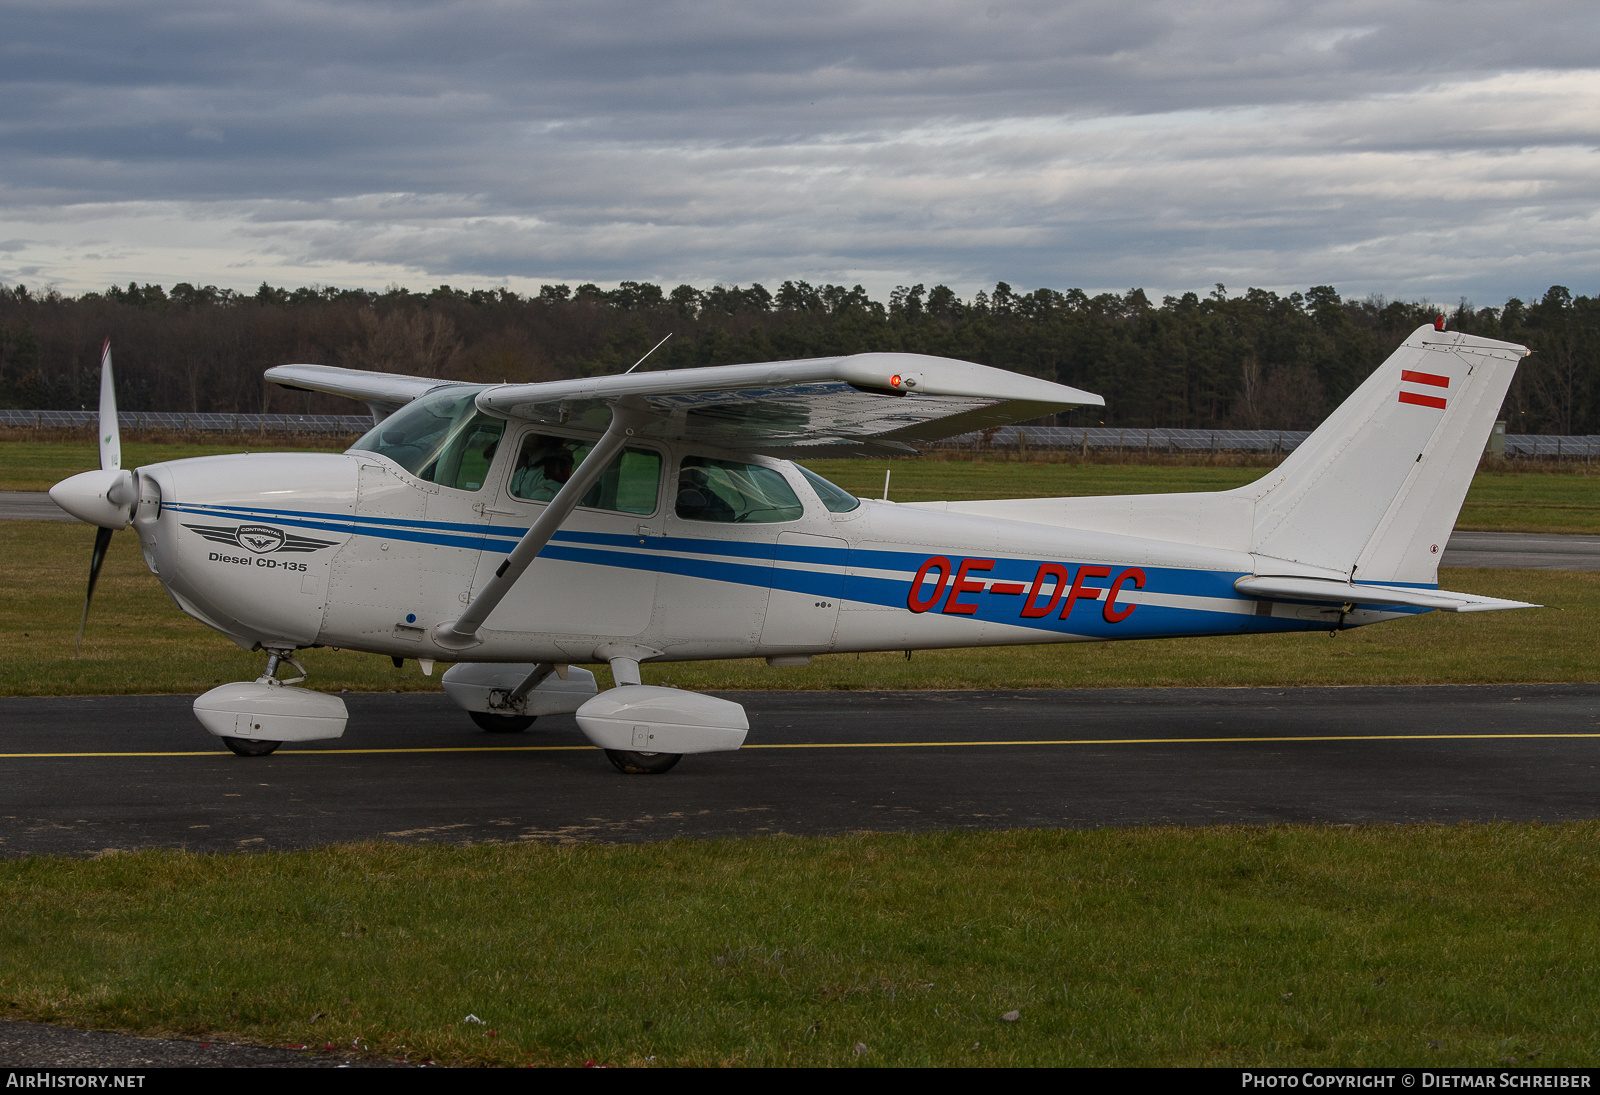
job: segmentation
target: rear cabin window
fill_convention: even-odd
[[[681,461],[674,512],[681,519],[725,523],[771,523],[797,520],[802,516],[803,508],[798,498],[783,476],[774,469],[741,462],[691,456]]]
[[[481,386],[453,386],[422,396],[395,412],[360,438],[350,449],[377,453],[394,461],[418,479],[461,490],[476,491],[482,488],[504,432],[505,421],[477,412],[474,401]]]
[[[524,440],[511,476],[509,490],[513,496],[527,501],[546,502],[552,499],[593,448],[595,443],[531,433]],[[611,463],[579,503],[585,507],[642,515],[654,512],[659,488],[662,461],[659,453],[648,449],[625,448]]]

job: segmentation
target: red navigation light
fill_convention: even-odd
[[[1445,328],[1445,317],[1442,315],[1436,315],[1434,322],[1434,328],[1438,331],[1443,331]]]
[[[892,387],[899,388],[902,383],[902,377],[899,375],[895,375],[890,378],[890,384]]]

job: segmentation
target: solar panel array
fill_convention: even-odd
[[[1508,454],[1539,456],[1591,457],[1600,455],[1600,435],[1568,436],[1528,435],[1508,435],[1505,439],[1505,449]]]
[[[1290,452],[1309,435],[1309,431],[1265,430],[1208,430],[1157,428],[1138,428],[1007,426],[997,431],[987,444],[1014,448],[1022,437],[1027,445],[1054,448],[1126,449],[1160,451],[1223,451]],[[985,444],[983,434],[971,433],[947,440],[945,444]]]
[[[363,433],[373,425],[372,417],[365,415],[337,415],[241,414],[120,411],[118,417],[121,429],[156,428],[183,430],[231,432],[323,433],[341,434]],[[83,411],[28,410],[0,410],[0,426],[50,428],[93,428],[97,420],[97,412]]]
[[[1021,437],[1027,446],[1179,452],[1214,451],[1286,453],[1294,450],[1310,433],[1306,431],[1138,428],[1007,426],[986,440],[982,434],[971,433],[948,439],[941,444],[986,447],[1016,448]],[[361,434],[371,427],[372,419],[366,415],[241,414],[119,411],[119,425],[124,429],[153,428],[202,431],[331,434]],[[1504,438],[1506,454],[1548,457],[1600,457],[1600,436],[1508,435]],[[0,410],[0,427],[93,428],[97,415],[90,411],[37,410]]]
[[[946,440],[943,444],[990,446],[1015,448],[1023,436],[1027,445],[1040,447],[1169,451],[1200,451],[1291,452],[1309,436],[1309,431],[1247,430],[1216,430],[1010,426],[1001,428],[986,442],[982,434],[970,433]],[[1505,453],[1512,455],[1578,457],[1600,456],[1600,435],[1566,436],[1544,435],[1505,435]]]

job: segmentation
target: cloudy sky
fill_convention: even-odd
[[[1587,294],[1600,290],[1600,8],[1590,0],[1212,0],[918,0],[911,2],[672,0],[479,0],[435,3],[254,0],[249,4],[0,0],[0,281],[81,291],[127,282],[431,287],[439,283],[534,290],[541,282],[861,282],[878,297],[897,284],[946,282],[964,295],[994,284],[1172,292],[1334,284],[1347,294],[1495,303],[1560,283]]]

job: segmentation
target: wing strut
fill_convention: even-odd
[[[433,627],[429,636],[438,645],[449,650],[462,651],[481,644],[482,640],[477,634],[484,621],[510,590],[621,449],[653,416],[646,410],[618,402],[611,404],[611,421],[605,433],[534,522],[488,583],[456,621]]]

